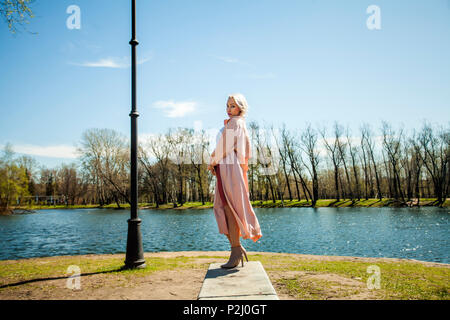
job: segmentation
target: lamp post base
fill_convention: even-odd
[[[128,231],[127,246],[125,264],[124,269],[142,268],[146,267],[144,256],[143,254],[142,239],[140,228],[141,219],[137,218],[133,219],[128,219]]]

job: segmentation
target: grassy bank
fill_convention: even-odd
[[[316,207],[408,207],[408,205],[400,201],[393,199],[389,199],[387,198],[380,201],[379,199],[357,200],[345,199],[338,201],[334,199],[322,199],[317,201]],[[256,201],[251,204],[255,207],[263,207],[267,208],[272,207],[309,207],[312,205],[311,201],[302,200],[300,201],[284,201],[284,204],[279,200],[274,203],[273,201],[264,201],[266,202]],[[419,206],[438,206],[436,199],[422,198],[419,202]],[[444,203],[443,203],[442,207],[450,207],[450,200],[448,197]],[[416,208],[417,206],[411,206]]]
[[[124,255],[95,255],[36,258],[13,261],[0,261],[0,299],[196,299],[209,264],[215,262],[225,262],[230,252],[162,252],[145,254],[147,266],[143,269],[129,270],[122,270]],[[276,253],[249,252],[249,260],[257,260],[262,263],[280,299],[422,299],[450,299],[450,265],[401,259],[322,256]],[[71,264],[78,266],[81,273],[81,289],[77,290],[67,288],[68,268]],[[367,271],[369,266],[379,267],[380,288],[368,289],[367,280],[374,274]]]
[[[361,201],[348,199],[339,201],[332,199],[322,199],[317,201],[316,207],[403,207],[408,206],[401,202],[393,199],[384,199],[380,201],[379,199],[362,199]],[[35,205],[23,206],[14,208],[20,210],[30,210],[53,209],[85,209],[94,208],[117,209],[129,209],[131,205],[122,203],[121,208],[118,208],[116,204],[103,205],[105,206],[95,205]],[[139,203],[139,209],[175,209],[181,210],[186,209],[208,209],[213,207],[213,202],[207,202],[203,204],[200,202],[185,202],[182,206],[178,203],[176,209],[173,203],[160,205],[158,208],[154,203]],[[256,208],[271,208],[294,207],[311,207],[312,205],[311,201],[301,200],[285,201],[277,200],[276,202],[270,201],[252,201],[252,206]],[[420,207],[438,206],[436,199],[430,198],[422,198],[419,202]],[[442,207],[450,207],[450,198],[447,198]]]

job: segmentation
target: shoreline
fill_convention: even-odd
[[[398,200],[390,199],[386,198],[381,201],[377,199],[371,199],[358,201],[349,199],[338,201],[334,199],[322,199],[317,201],[315,208],[331,207],[340,208],[379,208],[383,207],[400,208],[421,208],[425,207],[450,208],[450,198],[447,198],[441,206],[437,205],[436,199],[428,198],[419,199],[419,206],[410,202],[402,202]],[[26,213],[33,213],[29,211],[41,210],[62,209],[102,209],[125,210],[129,210],[130,206],[124,203],[119,209],[116,204],[104,205],[106,206],[94,205],[37,205],[12,207],[6,212],[0,212],[0,215],[6,215]],[[176,207],[172,204],[166,204],[156,207],[153,203],[152,205],[143,203],[139,204],[139,210],[166,210],[170,209],[174,210],[201,209],[213,209],[213,203],[207,201],[204,205],[200,202],[187,202]],[[253,208],[291,208],[296,207],[313,208],[310,201],[302,200],[284,201],[278,200],[274,203],[273,201],[258,201],[251,202]],[[20,212],[12,212],[15,210]]]
[[[402,262],[419,263],[430,266],[450,267],[450,263],[445,263],[421,260],[402,258],[378,257],[345,256],[304,254],[293,253],[258,251],[247,251],[247,254],[251,255],[274,256],[286,256],[297,257],[305,259],[309,259],[325,261],[350,261],[373,262],[377,261],[390,262]],[[159,252],[144,252],[144,258],[150,258],[154,257],[165,258],[190,257],[206,255],[229,257],[230,251],[161,251]],[[109,258],[125,258],[126,253],[115,253],[111,254],[92,254],[70,255],[61,255],[25,258],[19,259],[12,259],[0,260],[0,263],[9,263],[30,261],[35,260],[75,258],[98,258],[102,259]]]

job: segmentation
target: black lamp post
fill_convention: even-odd
[[[129,115],[131,118],[131,217],[128,221],[128,231],[126,255],[125,264],[125,268],[143,268],[146,266],[143,253],[142,238],[140,229],[141,219],[138,218],[138,185],[137,150],[138,141],[137,132],[137,119],[139,115],[136,108],[136,47],[139,43],[136,39],[136,0],[132,0],[132,38],[129,44],[131,45],[132,53],[132,103],[131,112]]]

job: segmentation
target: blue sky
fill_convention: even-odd
[[[330,128],[335,120],[350,127],[356,136],[362,122],[370,122],[376,130],[385,119],[395,126],[404,125],[407,129],[420,128],[424,119],[436,124],[448,125],[450,117],[450,0],[381,1],[345,0],[338,1],[290,0],[227,0],[159,1],[137,0],[138,65],[138,93],[139,131],[141,136],[167,132],[169,128],[183,127],[200,128],[213,132],[222,127],[228,93],[241,92],[246,96],[250,106],[247,122],[272,123],[276,128],[284,122],[289,129],[301,128],[308,122]],[[36,0],[32,7],[36,16],[27,27],[38,35],[22,31],[15,36],[9,33],[6,23],[0,22],[0,58],[2,69],[0,80],[0,147],[9,141],[16,151],[34,156],[40,163],[50,166],[71,161],[73,147],[80,139],[83,131],[90,128],[112,128],[129,137],[130,85],[130,1],[82,0]],[[71,5],[78,5],[81,11],[81,29],[70,30],[66,27],[67,9]],[[369,30],[365,22],[371,15],[365,12],[369,5],[378,5],[381,15],[381,30]]]

